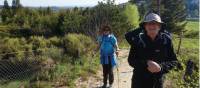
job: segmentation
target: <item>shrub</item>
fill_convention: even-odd
[[[88,54],[94,47],[95,46],[93,40],[89,37],[82,34],[69,34],[65,35],[65,36],[62,41],[63,46],[65,50],[65,52],[71,56],[76,57],[80,57],[80,56]]]
[[[62,47],[61,46],[61,42],[60,38],[56,37],[51,37],[50,39],[49,37],[49,42],[50,46]]]
[[[53,47],[45,49],[44,56],[45,56],[52,59],[56,62],[62,62],[65,57],[64,56],[63,49],[55,47]]]
[[[23,57],[24,59],[25,54],[24,56],[24,52],[26,48],[31,48],[27,46],[30,46],[28,45],[27,45],[25,40],[24,38],[18,39],[20,38],[7,38],[3,39],[0,43],[0,49],[1,47],[0,53],[4,55],[1,55],[1,59],[18,58],[16,59],[21,60]]]
[[[34,54],[37,55],[44,55],[42,54],[46,51],[44,49],[49,47],[51,46],[48,46],[49,41],[43,37],[33,36],[32,37],[31,36],[29,40],[28,38],[28,44],[31,44],[32,46],[32,50],[34,50]]]

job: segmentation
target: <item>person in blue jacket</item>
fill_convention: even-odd
[[[107,81],[109,78],[109,85],[111,88],[114,81],[114,77],[113,70],[114,66],[118,65],[117,64],[117,57],[119,52],[117,51],[119,50],[117,41],[116,37],[112,34],[111,29],[112,28],[108,25],[103,25],[100,29],[100,36],[99,34],[97,41],[98,39],[98,48],[100,48],[100,63],[102,64],[103,70],[103,83],[104,83],[102,87],[102,88],[106,88],[107,86]]]
[[[165,30],[163,27],[163,23],[164,24],[161,20],[160,16],[154,13],[149,13],[145,18],[143,22],[141,23],[139,28],[135,30],[129,32],[125,34],[125,37],[131,47],[129,54],[128,61],[129,65],[133,67],[134,68],[133,73],[131,88],[163,88],[163,79],[165,74],[167,73],[174,67],[178,64],[178,61],[175,52],[174,54],[173,44],[171,39],[171,35],[167,32]]]

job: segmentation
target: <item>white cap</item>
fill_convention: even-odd
[[[149,13],[149,14],[145,16],[145,18],[143,22],[150,22],[155,21],[159,23],[164,23],[161,21],[161,17],[158,15],[154,13]]]

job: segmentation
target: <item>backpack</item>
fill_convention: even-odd
[[[140,28],[135,30],[134,30],[125,34],[125,37],[128,43],[131,45],[128,57],[128,61],[129,65],[133,67],[134,65],[133,60],[132,62],[132,58],[134,58],[134,54],[135,52],[134,47],[135,45],[133,44],[141,44],[143,47],[144,49],[146,47],[146,43],[144,41],[142,37],[144,35],[144,31]],[[171,34],[169,32],[165,31],[161,31],[161,35],[164,41],[163,44],[167,44],[168,42],[166,38],[172,39],[171,38]]]
[[[136,29],[125,34],[125,37],[127,41],[131,46],[135,44],[142,44],[144,48],[145,46],[146,48],[146,45],[142,37],[144,34],[144,30],[141,28],[137,28],[139,29]],[[164,44],[167,44],[167,38],[171,39],[171,35],[168,31],[164,30],[162,30],[160,31],[162,39],[164,40]]]
[[[100,45],[101,47],[104,42],[109,42],[113,47],[112,47],[114,51],[114,46],[116,45],[112,42],[113,35],[111,35],[107,41],[106,41],[104,36],[101,37],[101,40]]]
[[[165,31],[161,31],[160,33],[161,37],[162,40],[163,38],[163,44],[166,45],[168,43],[167,38],[171,40],[171,34],[169,32]],[[144,35],[144,31],[140,32],[138,35],[139,39],[138,44],[142,44],[144,49],[146,47],[146,43],[144,41],[142,37]]]

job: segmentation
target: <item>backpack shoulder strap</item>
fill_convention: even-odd
[[[109,41],[113,46],[114,48],[115,45],[112,41],[112,39],[114,36],[112,33],[110,37],[109,36]]]
[[[113,35],[112,34],[109,38],[109,42],[113,45],[114,48],[115,44],[113,44],[112,39]],[[105,37],[104,36],[100,36],[103,38],[101,38],[100,47],[105,40]]]
[[[170,34],[171,33],[166,32],[168,33],[164,32],[161,32],[161,38],[164,40],[163,44],[166,45],[169,39],[170,41],[172,38]]]
[[[141,43],[145,49],[146,46],[146,43],[144,41],[142,37],[144,34],[142,31],[141,34],[140,32],[138,36],[139,38],[138,44]]]

